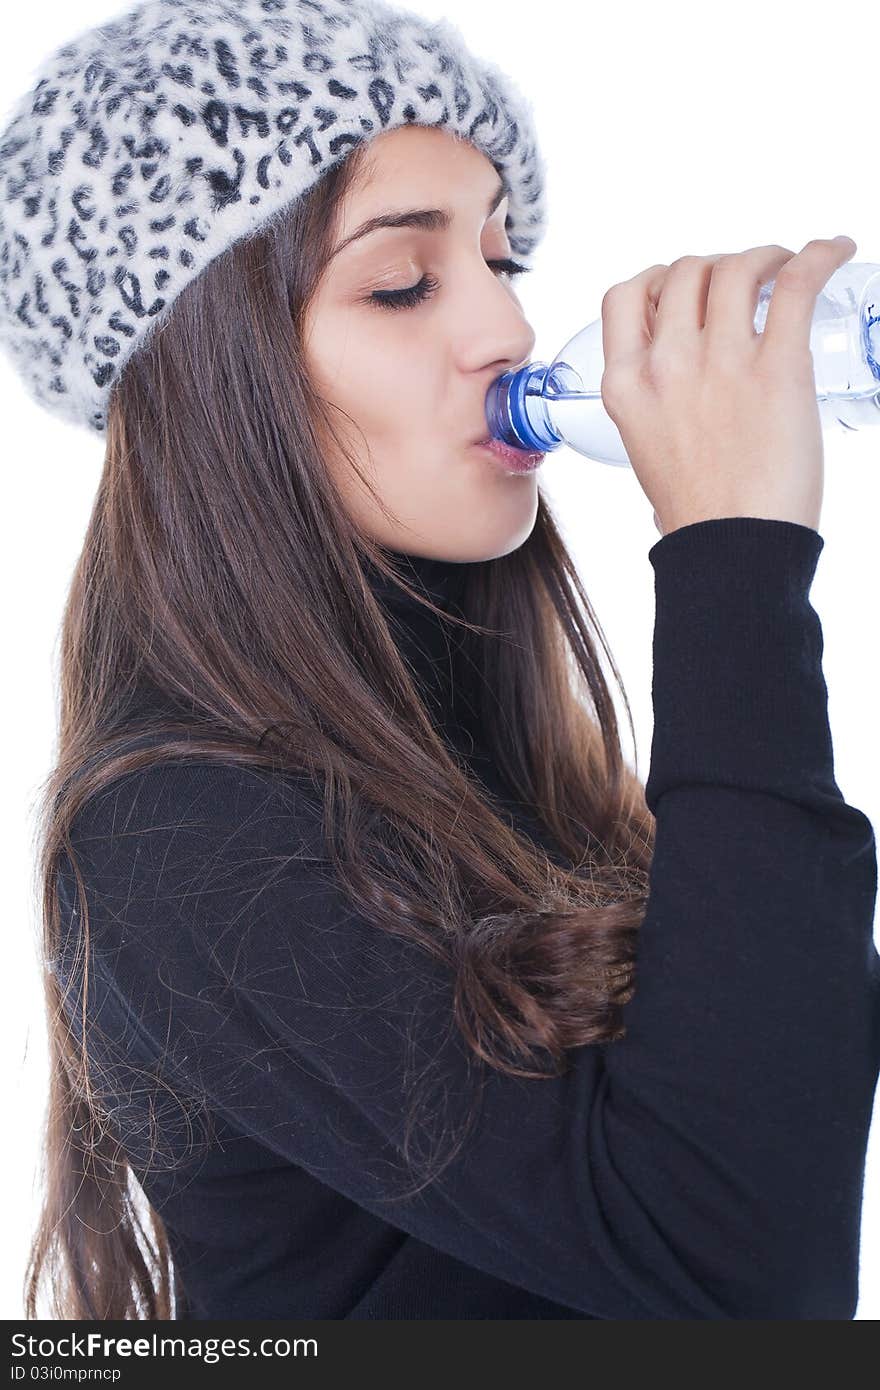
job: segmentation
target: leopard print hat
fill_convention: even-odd
[[[513,252],[526,258],[541,239],[545,224],[545,164],[537,148],[529,102],[494,64],[471,55],[458,29],[373,0],[149,0],[69,40],[35,70],[33,87],[15,105],[0,138],[0,343],[37,403],[69,422],[105,435],[109,393],[128,359],[169,312],[177,293],[229,245],[258,228],[305,191],[357,144],[406,123],[445,127],[469,140],[494,162],[510,188],[506,227]]]

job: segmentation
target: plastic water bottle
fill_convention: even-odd
[[[495,379],[486,396],[486,413],[491,436],[513,447],[549,452],[565,444],[592,460],[619,466],[631,466],[621,435],[602,404],[600,384],[604,369],[601,317],[577,333],[548,365],[538,360]],[[810,335],[818,404],[823,426],[857,430],[871,424],[880,424],[880,264],[848,262],[832,274],[817,298]],[[763,332],[775,279],[761,285],[754,322],[756,332]]]

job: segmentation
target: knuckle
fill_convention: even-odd
[[[606,367],[601,377],[600,388],[603,403],[614,408],[622,404],[629,394],[632,386],[633,374],[631,370],[619,364],[613,364]]]
[[[680,349],[673,344],[665,346],[662,351],[655,351],[651,354],[648,366],[651,379],[658,384],[673,383],[692,376],[695,369],[695,363],[692,354],[686,350]]]
[[[714,325],[706,331],[700,340],[701,355],[700,362],[707,372],[722,374],[742,372],[743,362],[742,346],[737,334],[732,331],[732,325],[727,321],[719,323],[717,320]]]
[[[783,378],[790,383],[792,372],[791,359],[786,365],[783,359],[788,357],[788,354],[779,354],[772,350],[769,344],[765,344],[758,354],[754,367],[756,382],[761,389],[770,392],[777,392],[783,385]]]
[[[777,271],[775,278],[775,287],[781,287],[785,290],[798,290],[808,287],[812,282],[812,277],[802,261],[795,259],[787,262]]]
[[[670,266],[670,270],[680,267],[684,268],[697,265],[705,259],[693,254],[686,254],[673,261]]]
[[[716,275],[727,276],[733,271],[741,268],[741,253],[720,253],[714,260],[713,272],[713,279]]]
[[[605,403],[617,401],[621,390],[621,375],[618,368],[606,367],[602,375],[600,383],[600,390],[602,398]]]
[[[752,364],[752,354],[742,354],[735,346],[712,353],[707,360],[707,372],[711,372],[711,379],[717,383],[722,383],[725,390],[736,390],[746,377]]]
[[[734,271],[741,273],[758,257],[765,259],[768,253],[791,257],[793,253],[788,249],[776,244],[769,244],[765,246],[752,248],[741,252],[723,253],[716,258],[716,270],[728,274]]]

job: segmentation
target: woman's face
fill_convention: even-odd
[[[341,204],[331,258],[305,316],[304,351],[314,387],[331,408],[330,419],[395,519],[387,519],[344,460],[333,460],[349,508],[362,532],[397,551],[456,561],[491,559],[511,552],[527,539],[535,522],[538,499],[537,473],[512,475],[474,443],[488,435],[484,398],[493,379],[531,360],[535,339],[507,273],[488,263],[513,257],[504,226],[509,198],[496,199],[501,179],[490,161],[472,145],[437,127],[403,126],[375,138],[364,151],[364,171]],[[407,226],[377,229],[341,245],[369,220],[384,213],[444,209],[450,218],[446,229]],[[416,286],[426,276],[437,287],[413,307],[390,307],[370,297]]]

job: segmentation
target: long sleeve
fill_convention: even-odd
[[[72,838],[85,881],[91,929],[88,1014],[117,1090],[120,1122],[132,1135],[144,1076],[153,1068],[175,1086],[201,1086],[223,1123],[409,1235],[472,1267],[590,1316],[606,1319],[851,1318],[855,1310],[864,1162],[880,1051],[880,963],[872,939],[877,864],[872,826],[844,801],[834,781],[820,623],[807,598],[822,542],[817,532],[789,523],[735,517],[682,528],[655,544],[654,734],[647,797],[657,821],[656,850],[625,1037],[606,1046],[576,1048],[562,1077],[529,1081],[486,1070],[477,1120],[456,1159],[414,1197],[394,1198],[406,1181],[405,1130],[420,1078],[430,1074],[430,1093],[418,1092],[435,1124],[460,1117],[472,1094],[468,1050],[452,1025],[452,982],[437,961],[399,937],[370,928],[346,903],[319,848],[313,804],[291,779],[205,764],[171,763],[123,778],[80,812]],[[64,871],[61,896],[70,909],[72,882]]]
[[[627,1012],[627,1038],[606,1050],[606,1091],[600,1122],[607,1161],[598,1168],[601,1206],[633,1256],[659,1234],[672,1281],[689,1270],[704,1292],[749,1318],[850,1318],[855,1312],[865,1155],[880,1053],[880,963],[871,937],[877,879],[875,836],[868,818],[844,801],[834,779],[820,621],[808,597],[823,539],[810,527],[759,518],[727,518],[692,525],[670,533],[649,551],[656,582],[653,701],[655,719],[646,799],[657,820],[649,908],[641,930],[636,991]]]

